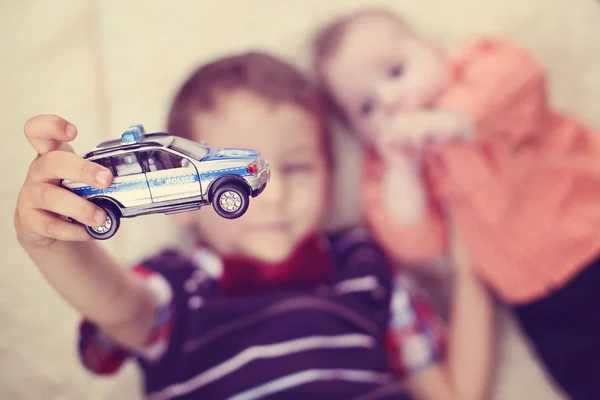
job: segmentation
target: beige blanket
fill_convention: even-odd
[[[600,3],[595,0],[427,0],[413,1],[303,0],[238,0],[202,1],[154,2],[138,0],[106,1],[4,1],[0,6],[0,109],[4,150],[0,165],[3,187],[0,205],[1,246],[3,263],[0,273],[0,399],[137,399],[139,381],[132,364],[117,379],[94,379],[81,368],[76,355],[77,315],[48,287],[14,239],[12,217],[18,191],[33,155],[22,134],[23,123],[31,114],[56,113],[71,119],[81,130],[75,147],[83,153],[101,140],[118,135],[130,124],[142,123],[150,130],[164,130],[166,108],[179,81],[198,63],[223,53],[257,47],[274,51],[307,67],[309,34],[320,23],[342,11],[366,5],[387,5],[406,14],[416,27],[452,48],[471,36],[487,33],[506,35],[526,44],[547,64],[552,78],[551,90],[554,103],[600,128]],[[516,400],[558,399],[507,315],[503,318],[497,399]],[[176,239],[166,217],[158,215],[127,221],[122,227],[121,240],[105,244],[128,263]],[[354,157],[360,157],[353,144],[340,139],[343,157],[338,190],[356,193]],[[344,223],[356,220],[357,198],[344,196],[331,223]]]

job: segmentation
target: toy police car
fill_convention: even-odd
[[[165,133],[146,133],[142,125],[134,125],[122,134],[121,139],[105,141],[83,157],[111,170],[114,178],[112,184],[107,189],[98,189],[85,184],[65,180],[61,184],[76,194],[95,203],[106,211],[107,219],[104,225],[96,227],[85,226],[88,234],[97,239],[108,239],[118,231],[121,216],[125,218],[158,213],[170,214],[194,210],[210,204],[220,216],[230,219],[241,217],[248,208],[249,198],[258,196],[265,188],[270,178],[270,166],[257,151],[234,148],[214,148]]]

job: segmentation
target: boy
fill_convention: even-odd
[[[69,216],[85,224],[98,225],[105,217],[95,206],[56,186],[60,177],[85,182],[98,187],[108,187],[111,178],[102,167],[76,157],[67,143],[77,135],[74,126],[55,116],[33,117],[25,126],[26,135],[39,154],[20,193],[15,222],[19,240],[51,284],[86,318],[81,328],[81,358],[88,369],[100,374],[113,374],[128,357],[136,358],[144,374],[145,391],[149,399],[236,398],[405,398],[398,383],[401,379],[417,399],[481,398],[482,384],[459,372],[465,368],[479,368],[480,353],[472,345],[472,330],[452,336],[448,372],[444,371],[441,327],[422,300],[410,296],[401,278],[393,276],[381,252],[364,229],[349,229],[332,234],[321,233],[330,198],[331,159],[317,91],[301,73],[288,64],[261,52],[230,56],[201,67],[183,85],[174,102],[168,121],[168,132],[220,147],[246,147],[258,150],[269,160],[273,174],[267,190],[256,199],[243,217],[232,221],[218,217],[209,208],[174,216],[181,227],[198,238],[198,246],[190,255],[168,250],[144,261],[129,274],[89,239],[81,227],[56,218],[53,213]],[[457,308],[456,330],[472,317]],[[457,274],[469,275],[465,259],[456,259]]]

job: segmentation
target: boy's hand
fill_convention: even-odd
[[[96,188],[107,188],[112,181],[112,175],[109,170],[95,163],[83,159],[76,154],[68,143],[76,137],[77,131],[74,126],[58,116],[48,115],[34,116],[27,121],[24,128],[26,137],[38,154],[31,164],[25,181],[19,194],[14,219],[15,227],[19,241],[24,246],[49,246],[57,240],[66,241],[84,241],[92,239],[85,231],[82,225],[70,222],[60,216],[70,217],[82,224],[90,226],[100,226],[106,221],[106,214],[101,208],[60,186],[62,179],[85,183]]]
[[[388,162],[393,162],[400,156],[406,157],[414,164],[420,164],[425,149],[430,144],[453,139],[470,139],[473,135],[472,128],[468,119],[460,113],[448,110],[436,109],[432,110],[423,110],[407,113],[400,113],[388,121],[388,126],[383,129],[376,140],[378,149]]]

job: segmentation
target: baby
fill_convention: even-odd
[[[447,251],[446,215],[451,215],[465,239],[474,270],[500,298],[513,306],[522,325],[554,378],[567,393],[577,399],[600,398],[600,314],[585,306],[598,296],[600,239],[596,231],[600,218],[600,176],[594,162],[600,157],[599,136],[566,115],[549,110],[544,69],[528,52],[507,41],[487,37],[469,44],[455,56],[446,57],[438,47],[413,33],[401,18],[389,12],[376,10],[354,13],[322,31],[316,43],[316,70],[338,116],[369,148],[365,169],[365,215],[380,243],[393,258],[419,263],[433,262]],[[476,140],[450,141],[428,146],[434,140],[470,137]],[[399,212],[405,192],[415,201]],[[569,325],[569,334],[562,329]]]
[[[64,215],[94,227],[106,219],[101,209],[56,185],[61,178],[87,183],[105,189],[113,178],[105,168],[76,156],[68,143],[78,135],[75,127],[59,116],[33,116],[25,126],[26,135],[39,156],[34,160],[19,197],[14,223],[20,242],[55,289],[85,317],[81,327],[80,355],[84,366],[102,376],[116,373],[127,358],[136,360],[143,373],[145,396],[150,399],[273,399],[352,398],[405,399],[405,391],[416,399],[480,399],[485,397],[489,371],[491,326],[471,327],[482,319],[466,306],[472,294],[465,290],[455,304],[449,342],[441,324],[419,294],[414,294],[392,268],[366,230],[356,227],[328,233],[322,231],[330,198],[331,158],[319,94],[314,85],[292,66],[265,53],[248,53],[229,56],[200,67],[180,88],[169,115],[168,132],[217,147],[244,147],[258,150],[270,163],[273,175],[267,188],[240,219],[229,220],[218,217],[211,208],[174,215],[178,224],[198,241],[195,249],[188,254],[174,249],[159,252],[128,271],[89,238],[80,224],[71,224],[55,215]],[[457,243],[453,265],[457,275],[470,279],[468,264]]]
[[[450,72],[440,50],[435,46],[415,36],[399,17],[384,11],[365,11],[343,18],[320,32],[315,45],[315,59],[316,69],[332,109],[347,128],[354,132],[368,150],[363,178],[365,211],[367,220],[374,226],[377,237],[391,255],[404,262],[417,263],[431,262],[446,255],[447,243],[445,220],[442,211],[426,189],[427,183],[420,170],[425,144],[435,139],[468,136],[472,133],[469,121],[464,115],[437,107],[437,103],[449,84]]]

